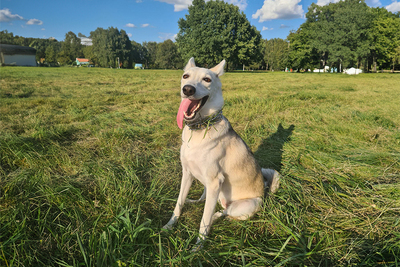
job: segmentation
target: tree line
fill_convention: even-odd
[[[153,42],[145,42],[141,44],[134,41],[130,41],[126,31],[111,27],[107,29],[98,28],[90,33],[89,37],[92,41],[92,45],[82,45],[81,38],[88,38],[80,33],[77,35],[72,32],[66,33],[64,41],[58,41],[54,39],[26,38],[14,35],[6,31],[0,31],[0,38],[2,44],[11,44],[32,47],[36,49],[36,59],[38,63],[45,60],[45,64],[52,65],[74,65],[77,58],[88,58],[93,65],[101,67],[114,67],[133,68],[136,63],[141,63],[147,68],[160,68],[165,69],[182,68],[183,62],[180,57],[174,42],[167,40],[161,43]]]
[[[384,8],[374,8],[368,7],[364,1],[354,0],[346,0],[337,3],[333,3],[321,7],[313,3],[309,8],[306,14],[306,21],[301,25],[297,31],[291,32],[287,38],[290,46],[287,60],[293,68],[311,68],[318,65],[323,66],[327,65],[337,67],[339,70],[347,67],[356,67],[374,71],[378,69],[386,69],[399,67],[400,59],[400,12],[394,14],[388,11]]]
[[[0,32],[1,43],[14,44],[33,47],[37,50],[37,62],[44,58],[48,64],[72,65],[78,57],[88,58],[95,65],[101,67],[114,67],[133,68],[136,63],[141,63],[147,68],[180,69],[189,58],[194,56],[198,65],[206,67],[214,65],[223,59],[227,60],[228,70],[249,69],[283,70],[287,68],[305,70],[330,66],[342,70],[349,67],[356,67],[374,71],[381,69],[400,69],[400,12],[395,14],[383,8],[372,8],[367,6],[364,0],[346,0],[324,6],[319,6],[313,3],[306,14],[306,21],[295,31],[291,31],[286,40],[278,38],[263,40],[259,31],[253,26],[237,6],[218,0],[212,1],[194,0],[188,11],[188,15],[178,21],[179,31],[175,42],[168,40],[161,42],[145,42],[141,44],[130,40],[126,32],[112,27],[106,29],[98,28],[89,34],[93,45],[87,46],[81,44],[81,39],[87,36],[70,32],[65,35],[65,39],[60,42],[54,39],[24,38],[5,31]]]

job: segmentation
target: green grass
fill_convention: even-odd
[[[180,134],[175,118],[179,102],[180,71],[126,70],[88,68],[38,68],[2,67],[0,74],[0,266],[393,266],[400,266],[400,74],[363,74],[356,76],[333,74],[247,73],[226,73],[222,78],[225,101],[224,114],[253,151],[261,166],[278,169],[282,175],[281,187],[276,195],[266,195],[264,208],[251,221],[218,220],[214,225],[203,250],[198,253],[189,251],[196,238],[204,204],[188,204],[173,231],[160,230],[171,215],[179,190],[181,170],[179,158]],[[203,187],[196,182],[190,193],[191,198],[199,197]]]

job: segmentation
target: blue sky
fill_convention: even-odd
[[[106,28],[113,27],[125,30],[129,35],[131,40],[141,43],[145,41],[152,41],[161,42],[167,39],[173,39],[179,30],[177,21],[188,13],[187,8],[193,0],[110,0],[106,1],[98,0],[29,0],[0,0],[0,30],[7,30],[17,35],[26,37],[45,38],[53,37],[60,41],[64,39],[67,32],[71,31],[76,34],[81,33],[87,36],[98,27]],[[248,19],[261,33],[265,39],[280,38],[285,39],[291,30],[296,30],[304,21],[304,15],[307,11],[310,4],[314,2],[320,5],[325,5],[331,2],[336,2],[339,0],[225,0],[225,2],[235,4],[244,12]],[[384,7],[393,12],[400,11],[400,0],[365,0],[370,7]]]

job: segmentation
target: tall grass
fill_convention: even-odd
[[[224,114],[253,151],[261,166],[275,168],[282,173],[281,187],[276,195],[266,195],[264,208],[251,221],[220,220],[215,223],[203,250],[192,254],[190,250],[196,237],[204,204],[188,204],[173,231],[162,231],[160,227],[168,221],[178,195],[181,171],[179,159],[180,131],[174,123],[179,102],[180,71],[126,70],[87,68],[4,68],[0,70],[0,266],[297,266],[400,266],[400,76],[388,74],[365,74],[354,76],[326,74],[250,73],[226,73],[222,78],[225,101]],[[189,196],[195,198],[201,194],[202,186],[195,182]]]

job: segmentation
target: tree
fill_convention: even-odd
[[[130,67],[132,63],[131,53],[132,45],[129,38],[124,30],[120,31],[116,28],[111,27],[106,30],[102,28],[98,28],[90,33],[93,45],[94,63],[99,66],[104,67],[117,67],[117,58],[122,63],[124,67]]]
[[[50,45],[46,47],[45,54],[46,62],[50,64],[53,64],[57,62],[57,55],[55,50],[53,46],[54,45]]]
[[[157,54],[157,48],[158,44],[155,42],[145,42],[144,41],[143,46],[146,51],[145,57],[146,67],[147,68],[156,68],[156,63],[155,65]]]
[[[131,54],[132,48],[132,44],[125,30],[118,31],[116,28],[111,32],[115,32],[112,36],[116,39],[112,39],[115,41],[114,46],[115,52],[116,50],[116,55],[124,68],[128,68],[132,67],[132,58]]]
[[[88,59],[92,62],[97,62],[96,58],[93,51],[93,47],[92,45],[90,46],[84,46],[83,48],[83,52],[84,58]]]
[[[147,49],[142,45],[141,44],[134,41],[131,41],[132,47],[132,57],[133,63],[145,63],[147,55]]]
[[[311,37],[313,34],[309,24],[304,23],[300,27],[296,32],[290,32],[287,38],[289,43],[288,66],[295,69],[299,69],[301,68],[308,69],[312,69],[319,66],[320,62],[320,58],[318,52],[312,47],[311,42]]]
[[[267,65],[267,69],[274,70],[272,69],[280,70],[284,69],[287,65],[288,58],[289,44],[288,42],[282,39],[278,38],[274,38],[274,39],[267,40],[265,41],[266,45],[265,44],[264,61]]]
[[[76,36],[71,30],[70,32],[66,33],[65,38],[61,45],[61,50],[59,55],[59,59],[60,64],[64,65],[65,64],[71,64],[77,59],[75,58],[83,57],[83,46],[81,43],[81,39]]]
[[[392,71],[394,72],[394,67],[395,63],[400,64],[400,46],[399,46],[395,49],[395,53],[393,59],[393,67]]]
[[[157,49],[156,64],[159,68],[168,69],[174,69],[181,68],[183,67],[183,63],[176,46],[172,41],[168,39],[162,43],[158,44]]]
[[[373,56],[373,67],[375,72],[376,71],[377,64],[379,68],[388,67],[392,64],[392,69],[394,72],[394,68],[397,57],[397,49],[400,45],[400,18],[383,8],[375,8],[374,11],[374,19],[372,23],[372,27],[369,33],[370,40],[373,44],[372,48]]]
[[[14,37],[13,33],[11,31],[10,33],[6,30],[2,30],[4,31],[0,31],[0,43],[3,44],[15,44]]]
[[[338,66],[344,63],[347,66],[359,65],[362,59],[366,59],[369,53],[370,43],[368,37],[368,32],[372,18],[372,14],[369,8],[364,1],[354,0],[345,0],[337,3],[331,3],[325,6],[319,6],[313,3],[309,8],[306,16],[307,20],[305,23],[310,31],[311,47],[318,53],[323,67],[329,62]]]
[[[32,38],[30,43],[29,46],[35,48],[36,50],[36,61],[40,62],[40,59],[45,58],[46,58],[46,50],[48,46],[53,46],[53,48],[56,54],[58,53],[59,49],[59,42],[55,39],[48,39]]]
[[[245,64],[250,64],[250,62],[258,59],[262,54],[261,50],[262,44],[261,34],[253,25],[252,27],[243,12],[240,12],[238,7],[218,0],[214,1],[194,0],[189,8],[189,14],[182,18],[178,21],[179,31],[176,40],[179,51],[185,60],[193,56],[196,58],[196,63],[205,66],[212,66],[225,58],[230,68]]]

